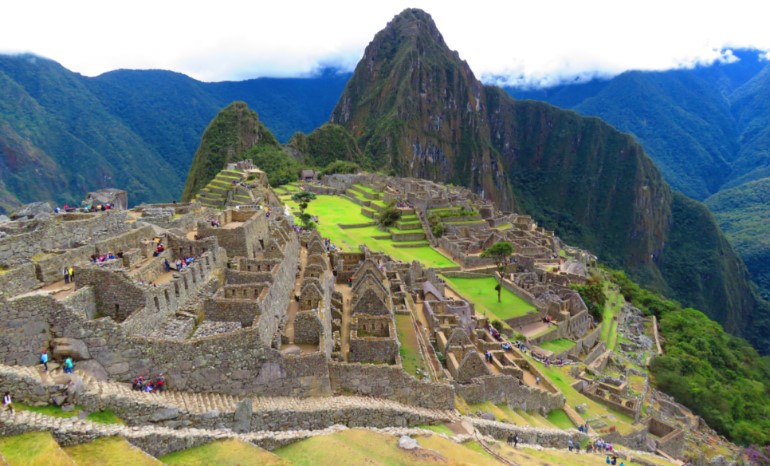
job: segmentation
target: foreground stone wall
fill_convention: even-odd
[[[403,403],[433,409],[449,410],[454,409],[454,391],[450,385],[418,381],[406,373],[399,367],[328,362],[329,374],[332,389],[335,394],[353,394],[370,396],[389,399]]]

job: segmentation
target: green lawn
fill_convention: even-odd
[[[453,261],[429,246],[414,248],[396,248],[392,239],[375,239],[376,236],[389,236],[389,232],[380,230],[375,226],[341,229],[338,224],[358,224],[371,223],[372,219],[361,214],[361,207],[349,200],[338,196],[320,195],[308,205],[307,212],[319,218],[318,230],[321,235],[330,239],[332,243],[346,251],[358,251],[359,244],[365,244],[369,249],[386,253],[396,260],[407,262],[418,260],[428,267],[454,267],[458,265]],[[296,212],[297,208],[295,203],[290,201],[286,204]]]
[[[419,349],[416,332],[415,333],[411,315],[404,315],[398,314],[395,316],[397,333],[400,344],[400,354],[402,362],[402,366],[405,371],[413,376],[417,377],[416,369],[426,370],[426,366]]]
[[[0,438],[0,453],[7,463],[12,466],[16,465],[35,466],[60,466],[58,465],[74,466],[74,462],[69,456],[57,443],[49,432],[32,432],[19,435]]]
[[[501,320],[509,319],[523,316],[531,312],[535,312],[535,308],[513,293],[503,287],[500,304],[498,303],[496,289],[497,279],[493,277],[475,278],[464,278],[444,277],[448,284],[458,293],[466,299],[474,303],[477,311],[494,316]]]
[[[604,291],[607,298],[606,304],[602,313],[601,334],[601,339],[609,349],[615,349],[618,339],[618,334],[617,330],[619,314],[625,302],[623,297],[616,288],[608,283],[604,283]]]
[[[561,429],[569,429],[575,427],[573,423],[563,409],[556,409],[550,411],[547,416],[547,420],[555,426]]]
[[[570,349],[575,346],[575,342],[568,339],[563,338],[560,338],[552,340],[536,345],[545,350],[551,351],[555,354],[559,354]]]
[[[365,192],[372,194],[381,194],[382,192],[374,189],[370,187],[359,184],[354,184],[353,186],[358,189]]]

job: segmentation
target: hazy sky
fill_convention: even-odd
[[[71,70],[90,76],[119,68],[160,68],[181,72],[204,81],[237,80],[261,76],[294,76],[306,74],[326,64],[352,70],[368,42],[392,17],[407,7],[420,7],[432,15],[449,46],[460,53],[479,77],[503,76],[512,81],[546,83],[583,75],[613,75],[628,69],[665,69],[726,58],[722,50],[744,46],[770,50],[769,6],[760,1],[609,0],[448,1],[368,1],[318,0],[306,2],[287,1],[175,0],[134,1],[102,0],[4,0],[1,5],[0,53],[30,52],[56,60]]]

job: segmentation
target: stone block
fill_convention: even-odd
[[[52,345],[53,349],[52,354],[54,358],[63,359],[70,356],[73,360],[77,360],[79,361],[89,359],[91,358],[90,354],[86,345],[82,340],[71,338],[56,338],[52,340]]]

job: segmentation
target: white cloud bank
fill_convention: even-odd
[[[629,1],[517,0],[462,2],[434,1],[358,1],[334,0],[299,2],[137,0],[131,2],[117,1],[5,0],[0,8],[4,23],[0,30],[0,53],[30,52],[54,59],[70,69],[90,76],[120,68],[146,69],[150,68],[171,69],[205,81],[237,80],[261,76],[296,76],[306,74],[324,65],[337,65],[350,71],[359,60],[367,43],[391,18],[405,8],[420,7],[432,15],[449,46],[467,60],[476,74],[486,79],[528,85],[553,83],[577,77],[611,76],[629,69],[660,70],[730,59],[729,48],[754,48],[770,51],[770,37],[766,24],[770,5],[742,0],[728,2],[668,0]]]

